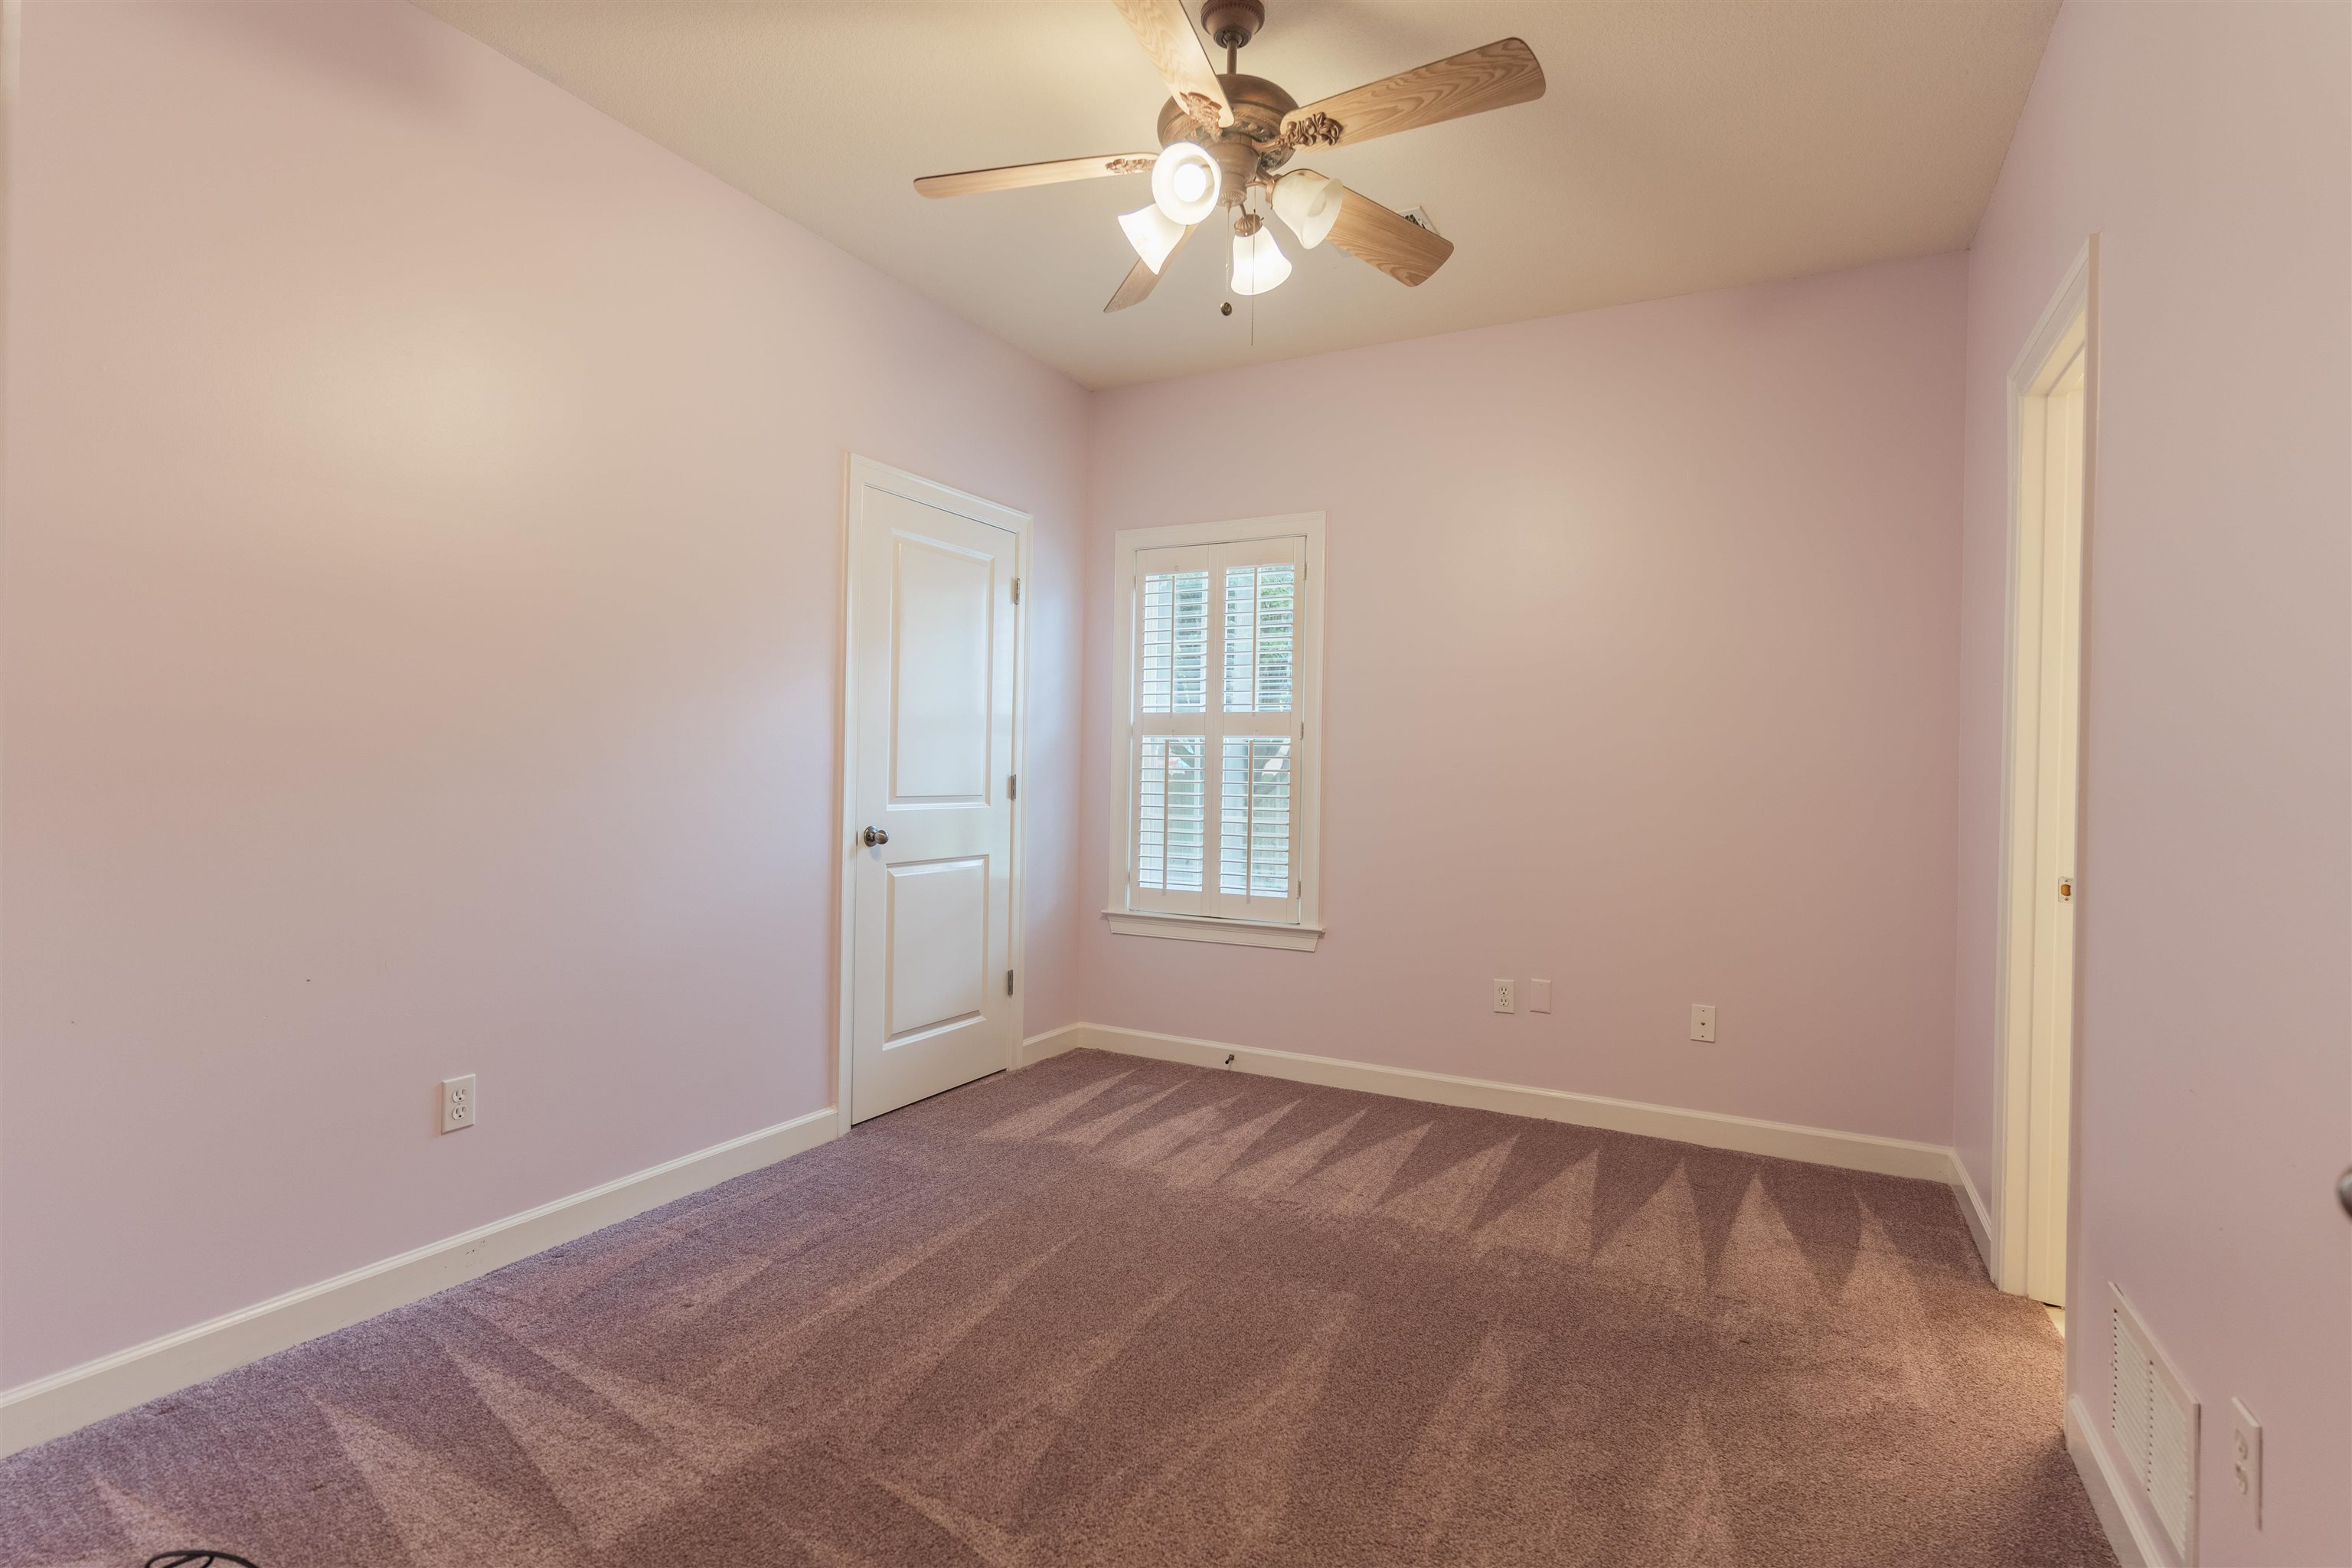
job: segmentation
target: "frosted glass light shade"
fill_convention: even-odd
[[[1292,267],[1267,230],[1261,226],[1255,233],[1234,237],[1232,288],[1235,293],[1246,296],[1266,292],[1278,286],[1291,274]]]
[[[1196,143],[1180,141],[1166,147],[1154,162],[1151,183],[1154,203],[1161,213],[1179,226],[1189,226],[1205,220],[1216,208],[1221,192],[1221,172],[1216,163]]]
[[[1118,221],[1134,248],[1146,266],[1156,275],[1160,272],[1169,256],[1186,233],[1186,226],[1169,218],[1155,204],[1121,216]]]
[[[1272,204],[1276,213],[1287,225],[1306,248],[1313,248],[1325,239],[1339,215],[1346,189],[1338,182],[1310,171],[1300,170],[1283,176],[1275,184]]]

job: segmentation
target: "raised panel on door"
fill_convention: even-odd
[[[989,793],[992,740],[990,708],[995,559],[925,537],[898,534],[893,537],[894,601],[892,631],[891,804],[984,805]]]
[[[885,1048],[984,1019],[986,1007],[985,971],[989,946],[989,865],[985,856],[887,867],[885,939],[891,960],[885,996]]]
[[[855,849],[849,1030],[852,1120],[863,1120],[1002,1068],[1009,1060],[1013,1015],[1005,977],[1011,964],[1012,751],[1017,625],[1012,593],[1018,536],[1011,531],[869,485],[856,511],[851,582],[856,824],[887,839]]]

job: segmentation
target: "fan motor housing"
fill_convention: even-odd
[[[1234,123],[1213,135],[1204,131],[1172,97],[1160,110],[1156,130],[1162,147],[1185,139],[1200,143],[1219,163],[1230,201],[1238,201],[1241,193],[1259,173],[1280,166],[1290,155],[1287,148],[1269,154],[1265,145],[1279,138],[1284,117],[1298,106],[1294,97],[1270,79],[1243,73],[1220,73],[1218,79],[1234,112]]]

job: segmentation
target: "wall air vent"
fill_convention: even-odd
[[[2182,1568],[2193,1568],[2195,1562],[2195,1518],[2199,1406],[2119,1290],[2111,1283],[2111,1378],[2110,1430],[2121,1465],[2137,1480],[2148,1508],[2161,1526]]]

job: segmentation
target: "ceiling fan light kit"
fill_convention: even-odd
[[[1141,260],[1155,275],[1161,271],[1166,261],[1192,226],[1171,218],[1155,204],[1120,216],[1118,222]]]
[[[1159,153],[1128,153],[927,176],[914,182],[919,195],[936,197],[1150,171],[1153,205],[1118,218],[1139,258],[1104,310],[1118,311],[1146,299],[1192,231],[1222,206],[1234,208],[1233,287],[1238,294],[1262,293],[1286,279],[1293,268],[1248,202],[1255,192],[1309,249],[1325,241],[1411,287],[1425,281],[1452,255],[1453,243],[1315,170],[1281,171],[1301,147],[1343,148],[1381,136],[1533,100],[1546,90],[1542,68],[1523,39],[1507,38],[1304,105],[1267,79],[1238,72],[1237,55],[1265,24],[1265,0],[1204,0],[1200,26],[1227,54],[1224,71],[1216,71],[1181,0],[1113,0],[1171,94],[1158,114]]]
[[[1311,170],[1297,170],[1283,175],[1273,184],[1272,207],[1306,248],[1314,248],[1327,237],[1338,219],[1346,193],[1344,186]]]
[[[1151,181],[1154,202],[1158,209],[1176,224],[1187,226],[1204,221],[1217,207],[1223,192],[1220,167],[1200,145],[1190,142],[1177,142],[1166,146],[1154,162]]]
[[[1273,237],[1254,215],[1245,215],[1237,224],[1233,244],[1232,290],[1238,295],[1250,296],[1270,291],[1289,277],[1293,265],[1281,252]]]

